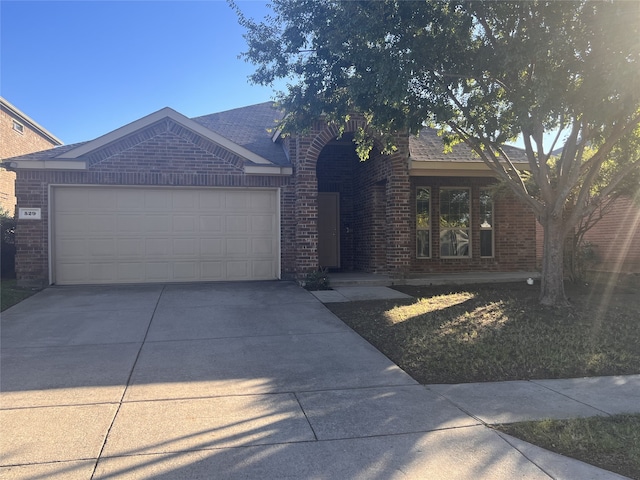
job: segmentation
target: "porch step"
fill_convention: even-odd
[[[383,274],[375,274],[360,272],[349,272],[329,273],[330,287],[351,286],[377,286],[410,285],[418,286],[423,285],[458,285],[482,283],[525,282],[529,277],[535,281],[540,279],[540,272],[530,271],[532,272],[480,272],[448,274],[430,274],[409,278],[395,279]]]
[[[390,286],[394,284],[393,280],[388,275],[375,274],[360,272],[347,272],[331,273],[329,275],[330,287],[351,286]]]

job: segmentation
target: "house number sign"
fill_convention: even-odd
[[[18,218],[26,220],[41,220],[41,208],[18,208]]]

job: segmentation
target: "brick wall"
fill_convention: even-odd
[[[617,200],[610,211],[590,230],[585,235],[584,240],[592,243],[598,258],[594,269],[599,271],[633,273],[640,273],[640,207],[629,198],[624,197]],[[544,231],[539,222],[536,226],[537,252],[537,261],[540,266],[542,262],[543,242]]]
[[[0,160],[48,149],[58,144],[53,142],[43,136],[27,122],[2,105],[0,108]],[[0,168],[0,208],[13,214],[16,203],[15,190],[15,182],[16,174],[12,172]],[[23,128],[22,132],[19,132],[14,129],[14,121],[18,122]]]
[[[630,273],[640,273],[640,207],[629,198],[622,197],[616,200],[610,211],[590,230],[585,235],[585,240],[594,244],[598,257],[599,262],[596,268],[602,271],[618,271]]]
[[[182,132],[168,125],[167,129],[159,132],[138,144],[133,145],[125,139],[122,143],[107,146],[111,156],[105,156],[103,151],[96,152],[89,159],[89,170],[44,171],[22,170],[18,172],[17,192],[18,205],[24,207],[40,207],[42,211],[42,221],[19,221],[16,231],[16,272],[21,285],[48,284],[48,229],[49,185],[63,184],[128,185],[247,187],[262,187],[281,188],[281,203],[283,259],[282,268],[284,277],[293,274],[292,254],[288,249],[291,245],[292,218],[294,205],[294,194],[290,177],[245,175],[239,166],[241,159],[211,142],[196,145],[190,141],[191,132]],[[211,153],[221,151],[221,156]]]

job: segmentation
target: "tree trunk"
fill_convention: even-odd
[[[566,306],[568,303],[564,289],[564,242],[565,232],[562,218],[554,218],[550,217],[543,218],[544,238],[540,300],[541,304],[549,306]]]

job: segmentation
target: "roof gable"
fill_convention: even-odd
[[[263,165],[274,165],[269,160],[239,145],[168,107],[162,109],[95,139],[64,152],[56,156],[57,159],[79,159],[90,155],[99,150],[156,124],[167,119],[184,128],[204,138],[217,144],[254,164]]]

